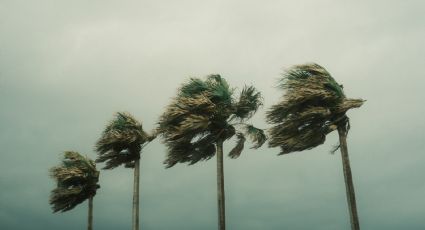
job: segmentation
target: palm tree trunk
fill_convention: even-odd
[[[93,196],[90,196],[88,202],[88,230],[92,230],[93,228]]]
[[[139,191],[140,171],[140,159],[136,159],[138,160],[135,160],[134,173],[134,180],[133,197],[133,201],[132,220],[132,230],[139,230]]]
[[[347,137],[347,129],[345,125],[340,125],[338,128],[339,137],[340,141],[340,147],[342,159],[343,169],[346,187],[346,193],[349,210],[350,215],[351,229],[354,230],[359,230],[360,228],[356,204],[354,187],[352,177],[351,170],[348,153],[346,137]]]
[[[217,196],[218,202],[218,222],[219,230],[225,230],[225,202],[224,183],[224,179],[223,152],[223,140],[218,140],[216,144],[217,146],[217,177],[217,192],[218,198]]]

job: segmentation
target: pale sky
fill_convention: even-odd
[[[138,1],[80,0],[69,1],[49,0],[0,0],[0,216],[1,229],[52,229],[73,230],[86,228],[87,204],[83,203],[71,211],[61,214],[52,214],[47,200],[55,184],[48,176],[48,169],[59,163],[60,155],[64,150],[75,150],[95,158],[93,147],[105,125],[116,111],[128,111],[141,120],[147,130],[152,129],[179,86],[190,77],[201,77],[214,73],[222,74],[232,86],[240,89],[246,84],[254,84],[264,95],[265,105],[251,121],[255,125],[266,129],[265,111],[281,97],[282,93],[275,86],[283,70],[295,64],[315,62],[325,67],[344,88],[347,97],[367,99],[365,106],[349,112],[352,127],[347,138],[361,227],[366,230],[425,230],[425,143],[424,100],[425,2],[420,0],[375,0],[339,1],[335,0],[239,1]],[[328,153],[338,141],[336,133],[331,133],[325,144],[311,150],[278,157],[279,149],[270,149],[265,146],[257,150],[246,148],[239,159],[225,158],[225,180],[227,227],[231,230],[272,230],[276,229],[303,230],[349,230],[349,221],[340,154]],[[180,164],[170,169],[164,169],[165,148],[159,138],[143,150],[141,168],[141,228],[147,230],[217,230],[217,215],[215,158],[192,166]],[[132,170],[119,168],[113,171],[101,171],[100,188],[94,202],[94,224],[96,229],[131,229]],[[233,146],[232,140],[225,145],[226,153]]]

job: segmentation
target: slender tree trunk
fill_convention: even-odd
[[[93,228],[93,196],[91,196],[90,198],[89,196],[88,203],[88,230],[92,230]]]
[[[340,141],[340,147],[342,159],[343,169],[345,181],[346,189],[346,193],[349,211],[350,216],[351,228],[353,230],[359,230],[360,228],[359,221],[356,204],[355,194],[350,165],[347,146],[346,136],[347,130],[345,125],[340,125],[338,128],[339,137]]]
[[[138,160],[135,160],[134,173],[134,179],[133,198],[133,202],[132,221],[132,230],[139,230],[139,191],[140,171],[140,159],[136,159]]]
[[[219,230],[225,230],[225,201],[224,182],[224,178],[223,151],[223,140],[220,140],[216,142],[217,148],[217,179],[217,192],[218,198],[217,196],[218,202],[218,224]]]

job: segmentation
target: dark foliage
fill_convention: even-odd
[[[154,139],[156,135],[150,135],[145,132],[142,127],[142,124],[129,114],[120,112],[115,115],[115,118],[111,121],[102,134],[101,138],[96,142],[96,150],[98,154],[97,162],[106,162],[104,169],[112,169],[123,164],[125,167],[134,168],[134,161],[140,158],[140,152],[143,146]]]
[[[57,183],[57,188],[52,190],[49,203],[50,202],[54,213],[59,211],[64,212],[70,210],[87,199],[94,196],[97,190],[100,186],[98,185],[99,173],[96,169],[95,163],[87,157],[83,157],[78,153],[69,151],[64,153],[64,158],[60,166],[54,167],[50,169],[50,175]]]
[[[164,141],[168,148],[168,152],[167,157],[164,163],[170,168],[177,163],[186,163],[193,164],[201,160],[207,160],[214,156],[216,149],[215,143],[219,140],[228,140],[236,134],[236,128],[243,127],[248,127],[243,122],[251,117],[262,104],[261,94],[255,90],[252,86],[243,88],[238,100],[234,100],[234,91],[220,75],[210,75],[204,80],[196,78],[191,79],[180,87],[178,94],[173,100],[161,117],[159,123],[159,132],[164,137]],[[252,129],[243,129],[238,132],[238,142],[236,147],[229,155],[233,158],[239,156],[243,148],[245,139],[244,134],[249,135],[255,144],[256,148],[260,147],[266,140],[263,130],[250,126]],[[238,120],[240,123],[232,123],[233,120]]]

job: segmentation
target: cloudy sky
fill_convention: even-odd
[[[75,150],[94,158],[93,146],[105,125],[116,111],[128,111],[142,121],[147,130],[154,128],[158,117],[176,92],[176,88],[189,77],[199,77],[218,72],[234,87],[241,87],[245,84],[253,84],[264,94],[265,106],[252,120],[253,124],[265,128],[264,115],[268,107],[277,101],[282,94],[275,86],[283,69],[295,64],[316,62],[326,67],[336,80],[343,84],[348,97],[367,99],[363,107],[349,112],[352,124],[348,141],[361,225],[363,229],[408,230],[425,229],[425,183],[424,100],[425,2],[421,0],[373,0],[341,1],[335,0],[241,1],[139,1],[81,0],[68,1],[0,0],[0,225],[2,229],[61,229],[65,230],[84,229],[86,225],[87,204],[83,203],[72,211],[61,214],[52,214],[48,202],[49,192],[55,187],[46,170],[58,163],[62,151]],[[225,180],[227,221],[228,229],[237,230],[280,229],[333,230],[350,229],[340,155],[328,153],[337,142],[337,133],[331,133],[325,144],[312,150],[277,157],[278,150],[264,147],[256,151],[247,149],[238,160],[225,159]],[[215,159],[192,166],[178,165],[170,169],[164,169],[165,149],[160,140],[156,140],[143,151],[141,167],[141,228],[160,230],[178,229],[182,230],[217,229]],[[102,171],[100,182],[102,186],[95,199],[95,228],[100,229],[130,229],[131,216],[132,170],[120,168],[112,171]],[[228,150],[232,146],[231,142],[224,146]]]

